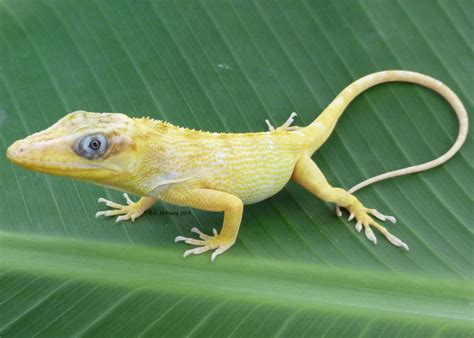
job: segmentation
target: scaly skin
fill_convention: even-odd
[[[371,227],[375,227],[394,245],[408,249],[407,245],[374,220],[371,215],[381,220],[396,221],[393,217],[384,215],[373,209],[365,208],[352,192],[368,184],[384,179],[431,168],[444,162],[456,153],[464,141],[467,131],[467,115],[462,104],[452,91],[435,79],[416,73],[401,71],[386,71],[369,75],[355,82],[342,91],[314,122],[303,128],[291,126],[295,114],[282,126],[275,129],[267,121],[270,131],[255,133],[214,133],[198,131],[177,127],[165,122],[145,118],[135,119],[122,114],[110,113],[91,113],[80,111],[69,114],[47,129],[16,142],[8,149],[7,156],[13,162],[29,169],[49,174],[69,177],[86,181],[143,196],[136,204],[124,193],[128,205],[123,206],[104,199],[98,199],[114,210],[97,212],[96,216],[118,216],[117,221],[134,220],[159,200],[173,204],[224,213],[223,227],[219,234],[214,228],[212,237],[195,228],[191,230],[199,235],[200,240],[179,236],[175,240],[198,246],[185,252],[184,256],[214,250],[211,260],[235,244],[242,216],[243,205],[257,202],[278,193],[291,178],[321,199],[347,209],[350,214],[349,219],[355,218],[358,232],[364,227],[367,238],[376,244],[376,238]],[[374,85],[391,81],[413,82],[435,90],[450,102],[459,118],[460,128],[457,141],[448,152],[439,158],[427,163],[389,173],[361,183],[350,191],[332,187],[310,157],[326,141],[346,106],[361,92]]]

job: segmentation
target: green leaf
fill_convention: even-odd
[[[0,2],[0,245],[0,336],[184,336],[439,336],[462,337],[473,336],[473,220],[472,208],[474,145],[471,133],[460,153],[444,165],[431,171],[381,182],[356,194],[366,205],[396,216],[399,223],[387,227],[411,246],[409,253],[394,247],[380,236],[377,247],[354,230],[354,223],[336,217],[332,206],[325,204],[292,182],[274,198],[246,207],[239,237],[234,247],[210,264],[210,254],[181,258],[186,246],[173,244],[177,235],[189,235],[191,227],[198,225],[208,232],[220,226],[223,215],[159,204],[134,223],[116,224],[113,219],[96,219],[97,198],[104,197],[123,203],[120,193],[76,181],[29,172],[9,163],[4,154],[9,143],[47,127],[72,110],[123,112],[131,116],[149,116],[183,126],[214,131],[264,131],[266,117],[276,125],[282,124],[293,110],[299,113],[297,125],[309,124],[344,87],[365,74],[387,69],[403,69],[421,72],[443,81],[458,94],[469,112],[473,111],[474,73],[474,31],[469,13],[474,12],[472,0],[447,1],[291,1],[113,1],[5,0]],[[386,171],[431,160],[446,151],[455,139],[458,125],[450,106],[432,91],[413,85],[394,83],[373,88],[350,105],[333,135],[313,158],[333,185],[348,188],[364,179]]]

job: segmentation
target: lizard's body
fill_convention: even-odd
[[[142,196],[139,202],[133,203],[125,193],[128,205],[122,206],[104,199],[98,200],[117,210],[101,211],[95,215],[118,216],[117,221],[137,218],[159,199],[169,203],[207,210],[224,212],[224,223],[220,234],[214,229],[214,236],[209,236],[193,227],[192,232],[199,234],[200,240],[178,236],[176,240],[200,246],[185,252],[185,256],[192,253],[197,254],[215,248],[212,259],[232,246],[237,236],[244,205],[260,201],[277,193],[292,179],[323,200],[335,203],[339,214],[339,207],[345,207],[350,213],[350,219],[355,218],[358,232],[364,227],[366,236],[376,244],[376,238],[370,227],[376,227],[393,244],[408,250],[408,246],[375,221],[370,215],[394,222],[394,218],[364,207],[360,201],[352,195],[354,191],[379,180],[428,169],[443,163],[455,154],[464,142],[467,132],[467,114],[461,102],[450,89],[435,79],[416,73],[401,71],[387,71],[372,74],[358,80],[343,90],[313,123],[303,128],[290,126],[294,115],[282,126],[276,129],[269,124],[270,131],[255,133],[214,133],[198,131],[177,127],[165,122],[148,119],[134,119],[122,114],[102,114],[79,111],[68,115],[49,128],[17,142],[8,149],[8,156],[12,161],[30,169],[55,175],[66,176],[91,182]],[[452,105],[459,119],[460,128],[457,140],[448,152],[439,158],[424,164],[384,174],[365,181],[348,191],[331,186],[311,158],[312,154],[323,144],[330,135],[345,108],[359,93],[376,84],[391,81],[401,81],[417,83],[437,91]]]
[[[157,159],[157,163],[150,165],[155,168],[159,167],[161,175],[156,181],[162,183],[153,190],[153,197],[162,198],[164,193],[170,188],[166,182],[176,180],[181,181],[174,184],[175,187],[181,183],[187,187],[203,187],[225,192],[236,196],[245,204],[258,202],[275,194],[283,188],[290,178],[299,154],[305,146],[304,138],[295,136],[290,132],[283,131],[252,133],[212,133],[192,130],[173,126],[159,122],[155,122],[160,130],[156,146],[150,145],[153,158]]]

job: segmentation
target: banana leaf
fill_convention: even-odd
[[[350,336],[473,337],[473,179],[474,143],[471,133],[458,155],[442,166],[429,171],[379,183],[356,193],[365,205],[396,216],[399,222],[388,227],[411,247],[409,252],[396,248],[381,237],[376,246],[354,230],[354,223],[335,215],[334,206],[324,203],[291,181],[277,196],[245,208],[240,234],[234,247],[211,263],[209,254],[182,258],[186,245],[173,243],[176,235],[189,236],[191,227],[197,226],[209,233],[221,225],[223,215],[159,203],[134,223],[94,218],[100,196],[123,203],[121,193],[84,183],[27,171],[8,162],[4,153],[11,142],[48,127],[70,111],[119,112],[134,116],[148,116],[191,128],[221,132],[245,132],[266,130],[265,118],[280,126],[294,110],[298,113],[297,125],[308,125],[345,86],[366,74],[390,68],[422,72],[443,81],[459,95],[469,113],[473,111],[474,75],[474,28],[470,13],[474,13],[472,0],[246,1],[199,0],[193,1],[4,0],[0,2],[0,329],[1,337],[131,336],[293,336],[331,337]],[[347,188],[376,174],[430,160],[444,153],[454,141],[459,126],[449,104],[432,91],[411,84],[390,83],[366,91],[349,106],[329,140],[313,157],[332,185]]]

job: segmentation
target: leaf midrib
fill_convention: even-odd
[[[229,297],[295,307],[352,307],[358,311],[373,310],[471,321],[473,291],[469,281],[435,279],[393,273],[329,268],[314,265],[280,261],[275,266],[273,261],[254,258],[225,257],[225,261],[213,264],[199,257],[183,260],[175,250],[159,248],[155,249],[137,246],[133,247],[115,244],[16,234],[1,232],[0,246],[2,253],[1,269],[15,268],[19,270],[69,279],[76,278],[113,285],[138,288],[149,288],[177,294],[205,294],[218,297]]]

